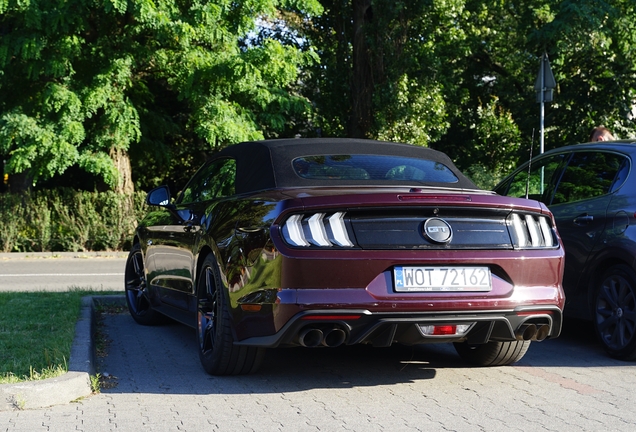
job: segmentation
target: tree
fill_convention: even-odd
[[[330,0],[323,2],[325,13],[304,23],[301,30],[318,52],[322,62],[310,67],[305,94],[315,102],[317,114],[316,122],[323,134],[408,141],[423,145],[438,138],[447,129],[446,114],[442,93],[445,82],[441,73],[443,59],[438,53],[454,38],[453,34],[435,35],[440,22],[449,19],[449,14],[432,7],[429,0],[400,1],[376,0]]]
[[[527,159],[534,136],[538,136],[539,112],[533,87],[542,53],[549,54],[558,84],[554,102],[547,107],[546,148],[587,140],[587,132],[596,124],[604,124],[624,136],[634,135],[634,87],[636,20],[633,2],[626,0],[516,0],[503,2],[498,0],[460,0],[364,1],[324,0],[325,14],[312,18],[301,30],[315,47],[321,58],[321,64],[311,66],[305,94],[316,103],[316,124],[324,135],[360,136],[427,145],[448,153],[462,169],[506,173],[521,159]],[[370,101],[371,108],[359,109]]]
[[[68,176],[88,171],[112,187],[124,188],[129,157],[137,187],[147,188],[168,181],[180,187],[203,157],[230,143],[251,139],[306,135],[366,137],[429,146],[447,152],[461,169],[502,174],[527,157],[540,121],[533,86],[542,52],[548,52],[558,85],[554,101],[546,109],[546,149],[585,140],[591,127],[603,124],[622,137],[633,136],[636,98],[636,5],[630,0],[327,0],[302,0],[193,1],[173,0],[70,0],[63,2],[0,0],[0,150],[13,183],[22,176],[27,184]]]
[[[545,46],[550,55],[558,86],[555,102],[551,105],[550,121],[555,126],[549,133],[553,146],[587,140],[591,128],[602,124],[610,128],[619,137],[634,137],[636,133],[635,117],[636,91],[636,5],[630,0],[613,0],[601,2],[589,0],[583,1],[561,1],[553,11],[554,19],[540,29],[532,40],[538,45]]]
[[[288,9],[310,15],[322,11],[317,0],[182,1],[178,0],[70,0],[63,2],[6,0],[0,4],[0,154],[5,154],[10,180],[28,177],[26,185],[51,179],[75,167],[95,176],[111,188],[125,192],[132,190],[129,154],[137,156],[133,164],[153,174],[143,176],[142,187],[153,186],[164,179],[166,171],[176,163],[191,162],[200,164],[200,155],[215,151],[231,143],[284,133],[292,116],[308,117],[309,107],[307,100],[294,92],[299,68],[316,60],[311,51],[303,52],[269,38],[251,46],[249,39],[259,17],[274,16],[278,10]]]

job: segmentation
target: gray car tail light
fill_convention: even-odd
[[[282,227],[282,234],[285,241],[291,245],[301,247],[317,246],[322,247],[354,247],[354,243],[351,240],[344,219],[345,212],[338,212],[333,214],[321,213],[310,214],[308,215],[298,214],[290,216],[285,222]]]
[[[553,248],[557,246],[556,236],[552,227],[550,219],[545,216],[526,214],[513,213],[507,218],[507,222],[514,247],[520,249],[543,248]]]

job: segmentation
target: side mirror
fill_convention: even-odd
[[[153,189],[147,194],[146,201],[148,205],[164,207],[169,207],[171,198],[170,193],[168,186],[163,185]]]

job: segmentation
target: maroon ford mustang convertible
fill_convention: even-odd
[[[506,365],[520,360],[531,343],[560,335],[564,297],[561,284],[565,257],[550,211],[540,202],[501,196],[476,188],[443,153],[412,145],[348,139],[293,139],[242,143],[228,147],[205,163],[173,202],[167,187],[154,188],[146,199],[152,210],[138,227],[126,266],[125,287],[130,314],[140,324],[156,324],[164,315],[196,328],[201,363],[208,373],[218,375],[252,373],[259,367],[266,348],[289,346],[320,347],[359,344],[387,347],[392,344],[453,343],[461,358],[478,365]]]

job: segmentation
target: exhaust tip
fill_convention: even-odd
[[[306,347],[315,347],[319,345],[323,340],[323,333],[320,329],[312,328],[305,328],[300,332],[299,337],[299,342],[301,346]]]
[[[538,327],[535,338],[536,341],[542,341],[546,339],[549,336],[550,332],[550,326],[546,324],[543,324]]]
[[[537,332],[537,328],[535,324],[525,324],[521,325],[515,333],[517,340],[521,340],[526,341],[531,340],[536,337]]]
[[[345,341],[346,337],[346,333],[342,329],[338,328],[334,328],[325,332],[323,337],[322,344],[327,347],[336,347],[342,345]]]

